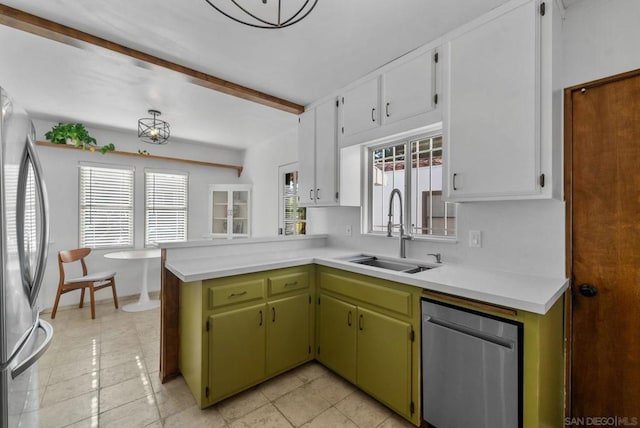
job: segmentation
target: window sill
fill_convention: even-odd
[[[413,240],[423,242],[434,242],[446,244],[458,244],[457,236],[447,237],[442,236],[424,235],[413,235]],[[386,233],[381,233],[370,232],[366,233],[362,233],[361,235],[366,237],[383,238],[389,239],[388,238]],[[398,239],[398,233],[392,234],[392,238]]]

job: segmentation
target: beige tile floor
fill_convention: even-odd
[[[200,410],[182,377],[161,385],[158,377],[159,353],[159,310],[130,313],[115,310],[111,304],[98,304],[96,320],[91,320],[89,308],[61,310],[52,322],[55,330],[54,342],[39,363],[39,397],[34,398],[20,421],[23,427],[209,427],[213,428],[274,427],[337,428],[341,427],[380,428],[412,427],[385,407],[315,362],[304,365],[204,410]],[[49,320],[51,314],[42,314],[44,319]]]

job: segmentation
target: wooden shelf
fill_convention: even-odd
[[[106,154],[110,154],[126,156],[139,157],[149,159],[169,161],[193,164],[204,166],[221,168],[234,169],[236,170],[239,178],[243,170],[243,166],[199,161],[162,156],[142,154],[138,153],[126,152],[114,150],[106,152]],[[58,144],[42,141],[38,141],[35,143],[39,146],[78,150],[82,150],[82,148],[71,145],[63,144]],[[92,153],[100,153],[98,149]],[[86,153],[91,151],[89,149],[85,149]]]

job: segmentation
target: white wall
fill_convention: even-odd
[[[267,142],[259,144],[247,150],[244,163],[245,168],[241,180],[246,183],[253,183],[252,192],[252,237],[261,237],[276,236],[278,232],[279,198],[279,183],[278,170],[279,166],[298,161],[297,136],[297,127],[288,132]]]
[[[415,242],[408,243],[408,257],[429,260],[427,253],[441,252],[445,261],[496,269],[550,276],[563,276],[565,272],[565,222],[564,202],[550,200],[540,201],[468,203],[460,204],[458,214],[459,243]],[[640,36],[640,2],[636,0],[585,0],[575,3],[567,10],[563,26],[563,81],[565,87],[634,69],[640,68],[640,51],[636,46]],[[308,210],[308,229],[310,233],[330,233],[330,243],[383,254],[398,255],[397,239],[359,235],[361,214],[359,208],[336,207],[332,208],[313,208]],[[482,230],[483,248],[468,247],[468,230]],[[262,233],[268,234],[277,226],[277,216],[266,216],[261,217]],[[352,225],[353,237],[345,236],[346,225]],[[295,142],[291,141],[288,150],[295,150]],[[281,141],[277,151],[286,151]],[[266,168],[272,176],[274,171],[272,166]],[[253,180],[259,181],[257,174]]]
[[[640,50],[637,45],[640,38],[640,2],[636,0],[583,0],[575,3],[567,9],[563,28],[564,54],[564,80],[565,87],[572,86],[616,74],[640,68]]]
[[[40,308],[52,308],[58,281],[57,251],[64,249],[71,249],[79,247],[78,226],[78,165],[80,161],[135,166],[135,248],[144,247],[144,168],[186,171],[189,173],[189,206],[188,237],[194,240],[208,233],[208,198],[207,193],[209,184],[239,183],[236,170],[209,167],[190,164],[108,154],[103,155],[86,151],[37,146],[39,156],[48,193],[51,217],[49,254],[45,278],[39,300]],[[151,154],[219,163],[243,165],[244,152],[171,139],[167,146],[155,146],[139,142],[136,133],[92,128],[87,127],[90,133],[101,144],[114,143],[117,150],[131,152],[146,150]],[[135,295],[139,293],[142,274],[142,263],[138,261],[121,261],[104,259],[103,255],[111,250],[94,250],[88,258],[89,271],[117,270],[116,283],[119,296]],[[149,291],[156,291],[160,289],[159,261],[152,261],[149,276]],[[35,119],[38,140],[45,140],[44,134],[56,123]],[[60,305],[78,304],[79,300],[79,291],[62,296]],[[97,299],[110,299],[110,289],[96,293]]]

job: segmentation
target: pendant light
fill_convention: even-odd
[[[222,14],[231,19],[239,23],[256,28],[271,29],[285,28],[299,22],[307,16],[315,7],[319,0],[262,0],[261,3],[256,0],[205,0],[209,5]]]
[[[158,145],[167,144],[170,134],[169,123],[159,119],[156,117],[161,115],[161,111],[151,109],[147,112],[154,117],[150,118],[142,118],[138,120],[138,137],[144,142],[151,144],[156,144]]]

